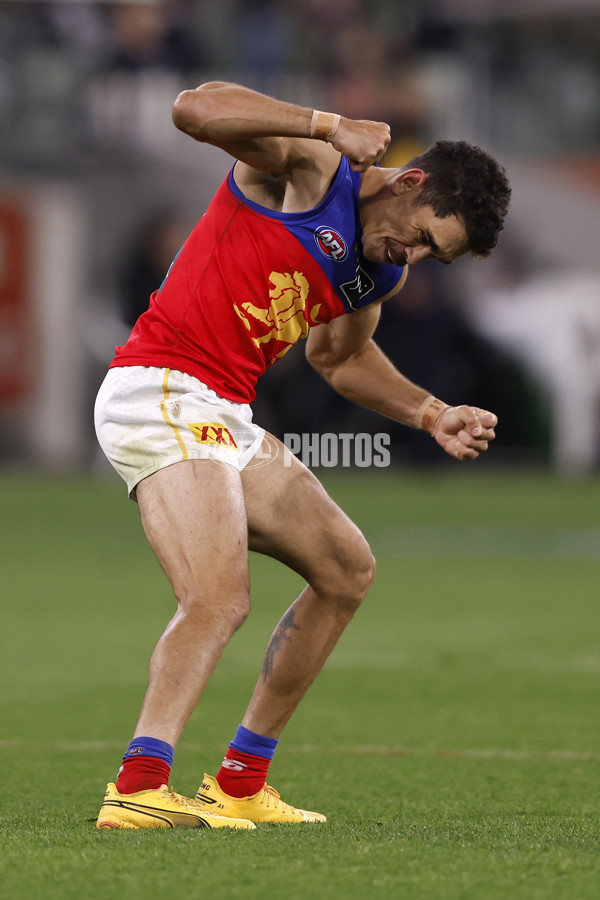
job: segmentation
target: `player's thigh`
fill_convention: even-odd
[[[248,524],[249,544],[250,549],[276,558],[297,572],[309,583],[318,589],[320,585],[330,585],[333,578],[341,585],[352,579],[370,582],[374,572],[374,561],[368,545],[360,530],[332,499],[315,476],[276,439],[269,434],[267,440],[271,452],[254,460],[241,472]],[[272,452],[276,446],[278,453]]]
[[[207,459],[181,461],[159,470],[141,481],[137,487],[137,498],[144,531],[180,602],[191,601],[200,597],[211,597],[216,601],[249,590],[247,528],[243,493],[239,472],[234,466]]]

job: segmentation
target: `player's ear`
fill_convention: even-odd
[[[422,170],[417,168],[413,168],[402,171],[395,180],[392,185],[392,191],[395,195],[399,195],[416,187],[420,187],[425,181],[427,177],[426,173]]]

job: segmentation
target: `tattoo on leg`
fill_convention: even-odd
[[[287,633],[292,630],[300,631],[300,627],[295,624],[294,619],[294,612],[291,608],[284,615],[278,624],[268,644],[262,668],[262,674],[265,679],[269,678],[273,670],[275,656],[284,642],[288,642],[292,639]]]

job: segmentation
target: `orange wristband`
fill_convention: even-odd
[[[313,112],[310,125],[310,137],[319,140],[329,142],[334,138],[340,122],[341,116],[338,114],[323,112],[315,109]]]
[[[431,435],[433,435],[438,421],[445,410],[449,408],[449,405],[438,399],[431,394],[420,406],[417,411],[415,417],[415,426],[426,431]]]

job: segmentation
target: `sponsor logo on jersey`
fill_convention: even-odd
[[[189,426],[198,443],[212,445],[219,445],[234,449],[237,449],[237,445],[230,431],[225,425],[218,423],[189,423]]]
[[[322,253],[327,257],[339,262],[343,261],[348,256],[348,243],[340,232],[328,226],[321,226],[313,232],[316,243]]]

